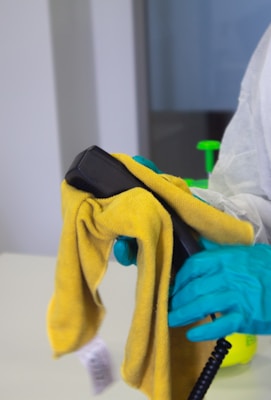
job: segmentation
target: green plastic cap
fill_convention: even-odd
[[[215,140],[204,140],[197,143],[197,149],[205,152],[205,169],[206,173],[208,173],[212,172],[214,165],[215,161],[214,154],[215,151],[220,149],[220,142]]]

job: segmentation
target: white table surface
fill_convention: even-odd
[[[53,290],[53,285],[55,269],[55,259],[51,257],[44,257],[15,254],[0,254],[0,302],[1,318],[0,341],[0,399],[7,400],[73,400],[83,399],[112,400],[134,400],[147,399],[141,393],[128,387],[119,377],[119,369],[133,310],[134,286],[136,279],[136,267],[124,268],[112,261],[101,287],[102,298],[107,308],[107,314],[101,332],[101,336],[106,342],[111,352],[115,369],[116,382],[103,393],[97,397],[92,395],[90,380],[75,354],[65,356],[58,360],[53,360],[46,333],[46,309]],[[206,400],[242,399],[247,400],[268,400],[271,396],[271,337],[260,337],[257,354],[249,365],[228,368],[220,371],[207,394]]]

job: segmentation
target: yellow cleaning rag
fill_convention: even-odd
[[[98,289],[107,268],[108,261],[114,241],[120,234],[136,238],[139,246],[137,261],[138,273],[136,292],[136,304],[126,345],[122,369],[123,379],[129,384],[145,393],[152,400],[182,400],[186,399],[210,353],[214,343],[192,343],[187,341],[185,337],[186,328],[169,329],[167,322],[168,295],[170,276],[173,239],[172,232],[172,223],[169,215],[152,194],[141,188],[135,188],[110,198],[98,199],[89,193],[77,190],[63,181],[62,188],[63,226],[57,262],[54,294],[49,305],[47,319],[48,335],[56,357],[77,350],[92,339],[97,333],[104,317],[105,309]],[[202,236],[220,243],[240,243],[249,244],[253,242],[253,230],[251,224],[236,219],[217,210],[193,197],[183,179],[167,175],[159,175],[138,163],[128,156],[121,154],[115,156],[137,177],[166,200],[183,220]]]

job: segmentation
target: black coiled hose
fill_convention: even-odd
[[[210,386],[222,363],[224,358],[228,354],[230,347],[231,349],[231,344],[223,338],[217,341],[216,345],[198,379],[187,400],[202,400]]]

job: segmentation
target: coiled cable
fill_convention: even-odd
[[[224,359],[232,346],[228,341],[223,338],[217,340],[216,345],[201,373],[188,398],[188,400],[202,400],[208,390],[220,367]],[[211,316],[212,320],[216,320],[216,317],[213,313]]]

